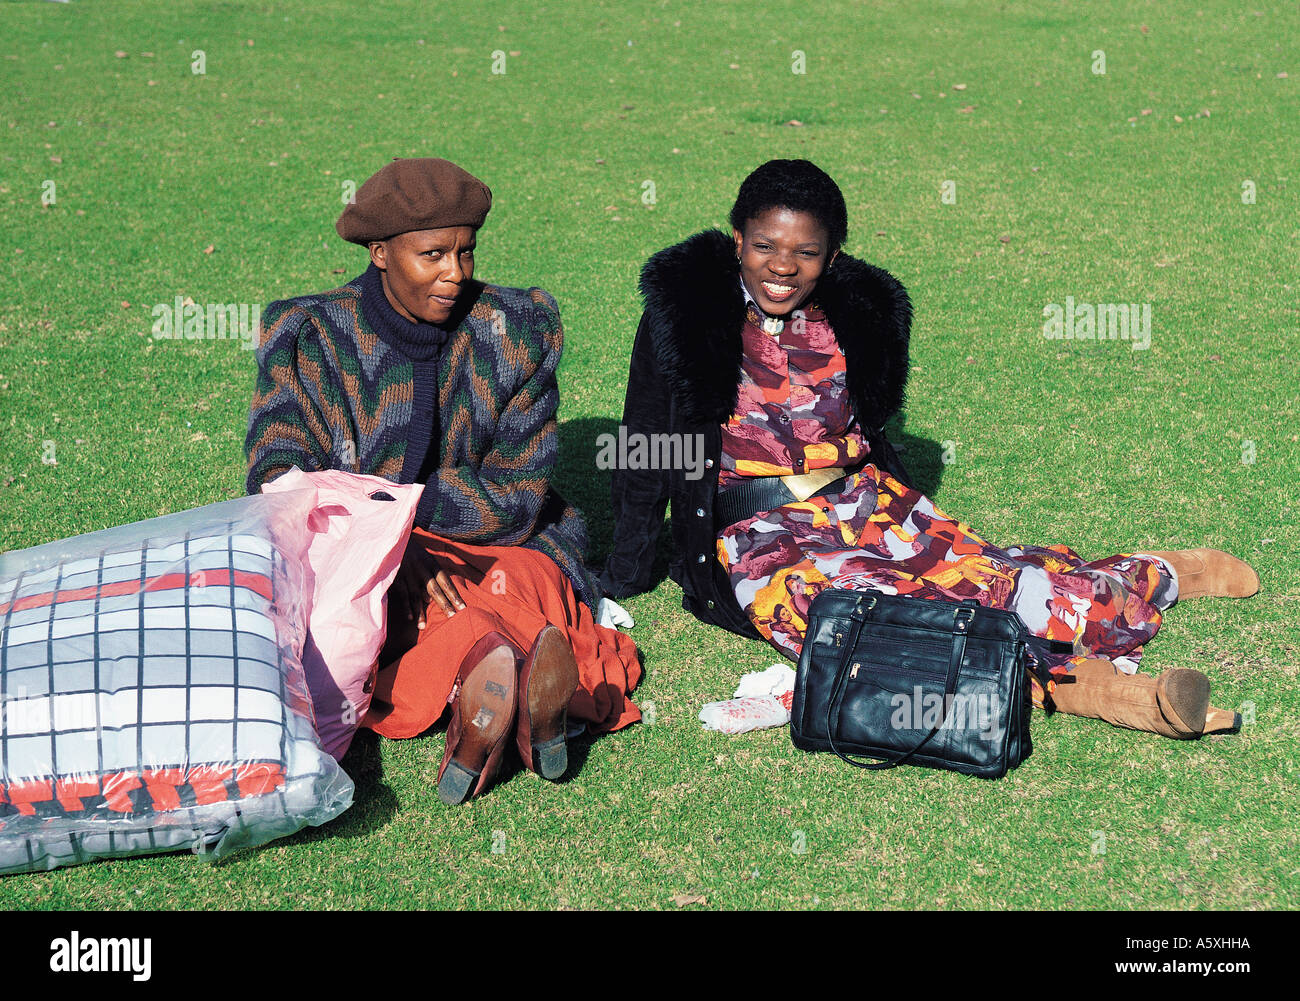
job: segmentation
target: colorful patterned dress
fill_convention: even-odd
[[[1049,673],[1061,676],[1086,657],[1107,658],[1128,674],[1136,671],[1142,646],[1158,631],[1162,611],[1177,599],[1176,579],[1161,560],[1124,554],[1088,563],[1066,546],[997,548],[935,507],[927,497],[870,465],[803,502],[790,503],[722,529],[716,555],[728,573],[737,600],[760,633],[791,660],[799,657],[812,598],[829,586],[948,600],[975,599],[984,605],[1015,611],[1035,636],[1074,643],[1074,654],[1041,654]],[[744,354],[737,412],[724,427],[720,490],[751,476],[800,474],[816,469],[853,465],[863,456],[863,441],[847,402],[844,359],[823,313],[815,308],[797,311],[779,335],[764,334],[752,304],[743,333]],[[1034,703],[1042,706],[1044,687],[1033,679]]]

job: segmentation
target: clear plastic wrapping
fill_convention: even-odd
[[[0,873],[43,870],[97,859],[187,848],[211,860],[331,820],[352,804],[353,783],[319,743],[302,661],[308,606],[304,569],[315,490],[305,489],[245,497],[0,556]]]

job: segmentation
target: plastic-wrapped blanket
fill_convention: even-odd
[[[307,611],[304,568],[316,491],[305,489],[246,497],[0,556],[0,873],[49,869],[99,858],[188,848],[211,859],[331,820],[350,805],[354,786],[316,737],[302,658]]]

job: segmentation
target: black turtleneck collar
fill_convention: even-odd
[[[455,329],[463,315],[459,305],[450,318],[448,328],[429,323],[408,320],[393,307],[384,291],[381,271],[372,263],[360,278],[362,293],[361,303],[365,318],[381,339],[399,350],[414,361],[425,362],[435,359],[449,336],[448,329]]]

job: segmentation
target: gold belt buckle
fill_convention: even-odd
[[[846,471],[844,467],[829,467],[831,468],[816,469],[804,474],[790,474],[780,477],[783,483],[797,501],[804,501],[815,495],[825,486],[843,477]]]

